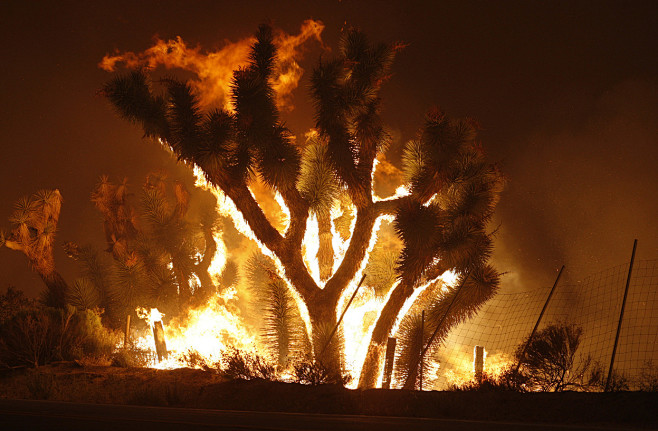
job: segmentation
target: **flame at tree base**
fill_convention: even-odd
[[[193,366],[200,369],[202,364],[214,364],[218,366],[225,365],[224,360],[225,353],[232,349],[236,349],[249,353],[256,353],[260,350],[257,341],[245,324],[233,304],[236,298],[236,292],[234,288],[226,288],[224,292],[215,294],[202,306],[190,308],[183,316],[171,319],[164,327],[167,346],[167,356],[164,360],[150,362],[149,367],[160,369],[170,369]],[[155,343],[152,331],[148,331],[134,340],[134,346],[141,350],[154,351]],[[149,312],[142,308],[138,308],[140,317],[146,320],[148,325],[151,329],[154,323],[162,320],[162,316],[157,309],[153,309]],[[195,360],[191,361],[192,356]]]

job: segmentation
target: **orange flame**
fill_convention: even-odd
[[[219,50],[204,52],[199,45],[190,48],[180,36],[167,41],[157,38],[153,46],[140,53],[129,52],[106,54],[98,66],[109,72],[115,71],[120,63],[129,68],[147,67],[153,69],[160,66],[170,69],[178,69],[194,73],[196,77],[189,82],[198,97],[201,107],[220,106],[229,111],[233,111],[230,94],[230,88],[234,70],[247,65],[251,45],[256,41],[252,36],[235,42],[228,42]],[[297,35],[290,35],[280,30],[275,31],[274,41],[278,48],[277,59],[272,85],[275,91],[278,108],[288,111],[292,109],[292,93],[298,86],[303,70],[298,62],[303,56],[305,45],[312,40],[317,40],[324,49],[321,37],[324,26],[320,21],[305,20]]]
[[[191,352],[198,354],[207,364],[221,363],[223,353],[231,347],[250,352],[256,351],[258,346],[255,338],[247,328],[237,312],[226,305],[236,300],[236,291],[231,288],[226,288],[221,294],[217,294],[210,298],[207,304],[189,310],[181,319],[174,319],[167,325],[163,324],[168,352],[168,357],[163,361],[151,364],[151,368],[170,369],[188,366],[185,356]],[[146,321],[152,326],[154,322],[162,321],[162,316],[157,309],[147,310],[143,308],[138,308],[138,316]],[[149,330],[135,341],[135,345],[142,349],[154,351],[153,333]]]
[[[448,385],[462,386],[475,380],[475,372],[474,355],[470,352],[461,350],[452,352],[448,363],[442,365],[444,371],[442,376]],[[492,353],[485,351],[484,356],[484,364],[483,373],[488,376],[495,378],[501,375],[512,363],[512,359],[510,355],[502,352]]]

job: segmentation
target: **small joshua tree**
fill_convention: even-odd
[[[10,218],[12,228],[8,235],[0,234],[0,246],[4,245],[9,248],[23,253],[27,258],[33,270],[42,278],[47,288],[43,299],[46,305],[61,308],[65,307],[68,286],[65,280],[55,269],[53,250],[58,221],[62,202],[62,197],[59,190],[42,190],[31,196],[21,198],[14,206],[14,211]]]

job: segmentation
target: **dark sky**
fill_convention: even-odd
[[[335,47],[342,28],[351,25],[361,28],[375,41],[402,41],[409,45],[398,55],[393,76],[384,91],[384,117],[400,143],[413,137],[427,109],[437,104],[450,115],[475,117],[483,128],[480,136],[491,160],[498,162],[510,180],[497,212],[496,266],[508,272],[503,281],[508,288],[533,288],[551,284],[559,266],[567,264],[572,280],[629,260],[633,238],[639,238],[638,259],[658,259],[658,1],[499,1],[471,2],[324,1],[50,2],[7,0],[1,3],[0,131],[2,166],[0,173],[0,226],[6,228],[14,200],[43,188],[59,188],[64,198],[57,245],[67,240],[102,245],[101,222],[88,197],[101,173],[117,179],[126,176],[137,190],[148,172],[165,167],[184,173],[159,147],[142,141],[140,131],[116,117],[109,105],[95,93],[111,75],[96,66],[103,56],[116,50],[138,52],[150,47],[155,35],[165,39],[181,36],[189,44],[211,49],[251,35],[262,21],[269,20],[289,33],[295,33],[306,18],[318,19],[327,25],[322,37],[327,45]],[[0,248],[0,289],[11,283],[32,293],[43,287],[21,254]],[[303,80],[294,100],[298,110],[286,119],[299,136],[313,125],[307,94],[307,81]],[[75,268],[58,247],[56,262],[69,282],[77,276]],[[308,52],[307,73],[322,50]]]

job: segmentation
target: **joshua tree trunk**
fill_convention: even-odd
[[[373,331],[359,380],[359,388],[366,389],[375,387],[383,366],[383,360],[386,348],[387,341],[397,317],[406,300],[410,297],[413,291],[408,282],[402,281],[395,287],[384,307]]]
[[[336,375],[340,375],[342,368],[342,338],[340,334],[335,332],[330,340],[329,337],[335,327],[337,320],[335,311],[337,306],[337,301],[332,303],[326,301],[317,301],[311,305],[307,303],[309,315],[311,322],[313,350],[317,361],[321,362],[329,371]]]

